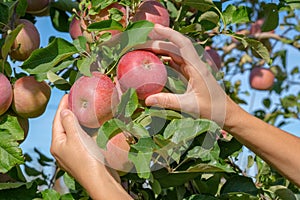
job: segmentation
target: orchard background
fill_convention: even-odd
[[[13,86],[22,77],[33,75],[37,81],[45,81],[51,88],[51,100],[45,104],[45,111],[38,117],[20,111],[13,103],[0,117],[0,199],[89,199],[88,194],[72,178],[58,168],[49,153],[51,134],[51,125],[55,110],[62,95],[67,93],[79,75],[90,75],[90,65],[96,61],[95,53],[103,43],[109,41],[111,34],[105,33],[99,36],[98,32],[110,30],[127,31],[137,40],[124,44],[125,49],[146,41],[147,37],[137,37],[151,32],[151,23],[145,21],[135,22],[130,21],[141,2],[137,0],[107,1],[91,0],[75,1],[61,0],[43,3],[38,1],[42,9],[37,11],[30,11],[26,0],[0,0],[1,54],[1,73],[5,75]],[[211,55],[213,62],[200,50],[199,55],[211,66],[215,76],[219,79],[228,95],[249,112],[269,123],[295,134],[299,131],[300,89],[300,73],[298,64],[300,29],[300,2],[287,0],[283,1],[224,1],[196,0],[159,1],[169,14],[170,27],[190,37],[196,46],[215,53]],[[131,145],[131,151],[140,152],[142,157],[131,158],[138,173],[129,173],[121,176],[122,183],[127,191],[136,199],[291,199],[300,199],[299,189],[279,174],[256,155],[250,153],[245,155],[245,148],[228,133],[222,135],[222,130],[212,122],[205,120],[197,120],[170,110],[165,113],[154,108],[146,108],[139,104],[134,91],[128,91],[125,95],[120,105],[132,105],[126,107],[127,117],[133,119],[136,130],[134,138],[139,138],[139,133],[144,133],[146,127],[154,127],[162,118],[167,122],[161,131],[144,140]],[[23,27],[17,24],[19,18],[27,19],[35,24],[40,34],[41,44],[25,58],[16,57],[13,52],[23,47],[13,44]],[[94,16],[114,2],[119,2],[126,10],[126,25],[119,22],[125,14],[116,9],[111,9],[107,18],[88,25],[85,35],[71,39],[69,32],[70,23],[74,17]],[[183,149],[171,148],[165,156],[176,161],[170,163],[159,160],[159,170],[150,170],[150,162],[153,157],[145,156],[149,154],[153,156],[160,153],[156,145],[162,147],[171,142],[178,144],[188,144]],[[256,85],[250,82],[250,75],[252,68],[267,68],[271,74],[268,86]],[[193,126],[182,130],[187,136],[175,138],[172,129],[187,125],[191,121],[201,128],[201,132],[194,132]],[[175,77],[170,77],[167,85],[177,92],[182,92],[183,84]],[[104,71],[110,74],[114,72],[110,69],[122,54],[118,52]],[[24,136],[24,126],[20,122],[20,114],[23,120],[29,118],[29,133]],[[218,140],[213,139],[207,144],[203,144],[204,138],[211,136],[218,136]],[[115,133],[100,127],[100,132],[111,136]],[[56,179],[65,181],[62,194]],[[137,109],[150,111],[141,113],[137,116],[132,113]],[[143,164],[138,165],[135,160],[145,159]],[[171,138],[166,138],[164,134],[168,134]],[[86,36],[92,32],[93,37]],[[113,123],[116,118],[107,123]],[[7,95],[2,92],[1,97]],[[107,57],[111,58],[108,52]]]

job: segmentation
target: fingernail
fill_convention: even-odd
[[[61,114],[61,117],[64,117],[68,115],[69,111],[67,109],[63,109],[60,114]]]
[[[158,104],[158,102],[156,98],[151,98],[147,99],[147,100],[146,104],[150,105],[154,105]]]

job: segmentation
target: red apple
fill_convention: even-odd
[[[10,82],[6,76],[4,74],[0,73],[0,107],[0,115],[4,114],[8,109],[10,106],[12,102],[13,94],[12,87]]]
[[[34,50],[38,49],[40,45],[40,36],[38,31],[34,24],[28,20],[24,19],[20,19],[17,23],[18,24],[23,24],[24,26],[17,36],[15,40],[11,50],[10,53],[11,58],[16,60],[23,61],[27,59],[31,54]]]
[[[105,163],[107,166],[120,172],[128,172],[132,169],[133,165],[131,161],[129,161],[128,156],[130,148],[130,146],[128,142],[127,143],[127,138],[123,132],[121,132],[116,135],[109,140],[107,144],[106,148],[107,149],[102,151],[103,154],[105,159]]]
[[[106,75],[96,71],[92,73],[92,77],[84,76],[80,77],[73,85],[71,88],[68,100],[68,104],[71,111],[72,110],[77,117],[80,124],[86,127],[91,128],[97,128],[101,126],[105,122],[113,117],[113,107],[116,102],[115,100],[116,96],[115,90],[115,86],[111,79]]]
[[[144,1],[141,3],[133,16],[132,21],[134,22],[142,20],[147,20],[155,24],[159,24],[163,26],[169,27],[170,23],[170,17],[167,9],[159,2],[155,0],[146,0],[148,1]],[[156,33],[152,32],[148,35],[152,39],[160,39],[160,37],[154,34]]]
[[[33,76],[27,76],[19,78],[14,84],[13,87],[13,95],[14,93],[12,107],[16,114],[24,118],[33,118],[41,116],[45,111],[47,105],[50,98],[51,92],[51,90],[48,84],[44,81],[40,82],[36,80]]]
[[[47,11],[49,6],[48,6],[50,2],[50,0],[27,0],[27,8],[26,12],[32,14],[40,16],[46,15],[45,11]]]
[[[204,57],[206,61],[213,70],[217,71],[221,69],[222,65],[222,63],[221,58],[217,51],[213,49],[209,46],[206,46],[205,49]]]
[[[271,88],[273,86],[274,82],[275,76],[271,70],[266,68],[265,68],[256,67],[251,70],[249,81],[250,79],[250,86],[255,89],[260,90],[267,90]]]
[[[164,65],[157,55],[149,51],[141,50],[137,50],[126,53],[121,59],[118,64],[117,69],[117,77],[120,87],[123,92],[130,88],[135,88],[139,99],[143,100],[150,95],[158,93],[162,91],[166,83],[167,79],[167,73],[166,69]]]

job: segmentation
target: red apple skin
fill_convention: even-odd
[[[12,86],[10,82],[6,76],[4,74],[0,73],[0,107],[0,115],[4,114],[8,109],[10,106],[12,102],[13,96]]]
[[[249,81],[250,79],[250,85],[253,89],[262,90],[267,90],[271,88],[273,86],[274,82],[275,76],[271,70],[266,68],[265,68],[256,67],[251,70]]]
[[[118,171],[119,173],[124,172],[128,172],[132,169],[133,165],[131,161],[128,158],[130,147],[129,143],[127,142],[127,138],[123,132],[121,132],[116,135],[109,140],[106,147],[106,150],[102,150],[105,160],[105,164],[109,167]]]
[[[162,91],[166,83],[167,79],[167,72],[165,67],[161,60],[153,53],[149,51],[141,50],[137,50],[126,53],[121,59],[118,64],[117,69],[117,78],[120,85],[121,90],[124,92],[130,88],[135,88],[139,99],[142,100],[146,99],[150,95],[158,93]]]
[[[142,20],[147,20],[155,24],[159,24],[163,26],[169,27],[170,25],[170,17],[168,11],[160,2],[153,0],[146,0],[148,1],[144,1],[140,4],[133,17],[132,20],[134,22]],[[153,32],[152,31],[149,35],[150,38],[153,39],[160,39],[160,37]]]
[[[222,65],[221,57],[220,56],[217,51],[208,46],[205,47],[205,52],[204,56],[206,61],[209,65],[210,66],[211,66],[213,70],[217,71],[221,69]]]
[[[77,118],[80,124],[88,128],[97,128],[101,126],[105,122],[113,117],[113,108],[115,103],[116,103],[115,99],[116,95],[115,90],[115,86],[111,79],[106,75],[96,71],[92,73],[92,77],[84,76],[80,77],[73,85],[71,88],[68,100],[69,109],[73,111]]]
[[[50,0],[27,0],[27,8],[26,12],[32,14],[40,14],[44,12],[46,10],[47,10]]]
[[[27,59],[31,54],[34,50],[38,49],[40,45],[40,36],[38,31],[34,24],[28,20],[24,19],[20,19],[17,24],[23,24],[24,26],[17,36],[12,47],[12,49],[10,53],[11,58],[19,61],[23,61]]]
[[[44,113],[50,98],[51,94],[51,89],[48,84],[44,81],[40,82],[36,80],[33,76],[26,76],[20,78],[14,83],[13,88],[13,97],[12,108],[15,112],[18,115],[24,118],[35,118],[40,116]]]
[[[83,31],[81,27],[82,26],[80,25],[85,23],[81,23],[81,20],[76,18],[77,17],[74,17],[71,22],[69,27],[69,31],[70,35],[73,40],[78,38],[79,36],[83,36]]]

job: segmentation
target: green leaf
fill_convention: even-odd
[[[54,85],[58,88],[63,90],[67,90],[71,88],[71,84],[66,80],[63,78],[57,75],[53,72],[50,70],[49,72],[48,70],[47,76],[48,80],[53,83],[54,83]]]
[[[150,134],[149,133],[141,124],[133,122],[131,122],[126,125],[126,131],[127,131],[137,138],[139,139],[142,138],[146,138],[150,137]]]
[[[246,193],[252,195],[257,195],[258,191],[258,190],[253,182],[251,178],[243,176],[235,175],[227,179],[227,180],[221,189],[221,194],[224,194],[234,192],[241,192]]]
[[[20,16],[24,16],[26,14],[27,4],[27,0],[19,0],[16,8],[16,13]]]
[[[15,39],[21,30],[24,26],[23,24],[20,24],[6,36],[4,44],[1,49],[2,57],[2,58],[6,58],[11,49],[12,46],[15,40]]]
[[[19,1],[1,1],[0,4],[0,11],[1,9],[0,16],[0,28],[1,28],[6,24],[8,24],[11,17],[13,13],[14,9],[18,2]]]
[[[285,1],[293,10],[296,9],[300,9],[300,4],[298,0],[285,0]]]
[[[250,19],[250,15],[251,9],[249,7],[243,6],[239,6],[233,13],[232,18],[232,22],[233,24],[238,23],[244,23],[252,21]]]
[[[169,123],[164,132],[164,138],[167,138],[166,139],[171,137],[171,141],[176,144],[180,144],[179,143],[188,141],[193,139],[197,136],[205,132],[209,131],[213,133],[217,131],[219,128],[217,124],[216,123],[209,120],[203,119],[198,119],[194,120],[190,118],[185,118],[183,119],[176,119],[172,120],[170,124]]]
[[[65,11],[55,8],[51,6],[50,11],[50,15],[52,24],[55,29],[61,32],[69,32],[69,27],[70,23],[69,21],[69,17],[66,13]]]
[[[57,9],[69,12],[69,13],[73,13],[73,9],[79,10],[78,9],[78,7],[79,3],[75,1],[65,0],[61,0],[57,1],[52,1],[51,3],[51,7],[57,8]]]
[[[249,38],[245,38],[245,40],[248,44],[249,47],[253,50],[263,59],[264,59],[269,65],[271,61],[268,49],[259,41],[254,39]]]
[[[195,8],[203,12],[204,12],[212,8],[216,8],[216,6],[213,2],[212,0],[184,0],[183,3],[183,5],[185,5],[189,6],[193,8]]]
[[[110,19],[109,20],[105,20],[97,22],[91,24],[86,28],[90,31],[101,31],[112,30],[116,30],[123,31],[124,29],[122,25],[122,24],[117,21]]]
[[[210,148],[206,148],[202,146],[196,146],[190,150],[188,151],[187,158],[192,158],[196,159],[200,158],[202,161],[207,162],[205,161],[217,160],[219,157],[220,149],[216,142],[214,146]]]
[[[201,173],[214,173],[221,172],[232,173],[235,171],[230,167],[232,166],[227,165],[223,165],[214,161],[215,162],[205,163],[201,163],[194,165],[190,166],[187,170],[183,171],[183,173],[189,172],[192,173],[196,173],[194,172]],[[177,173],[182,173],[181,171],[177,171]]]
[[[271,186],[269,189],[269,190],[274,192],[277,196],[278,197],[280,198],[278,199],[286,200],[284,199],[293,200],[297,200],[297,199],[294,193],[289,189],[284,186],[280,185],[274,185],[276,186]]]
[[[223,10],[223,14],[222,12],[225,22],[227,25],[232,23],[232,19],[233,15],[236,10],[236,7],[234,5],[230,4],[231,5],[228,5],[224,11]]]
[[[44,190],[41,192],[43,199],[44,200],[59,200],[60,198],[60,194],[56,191],[52,189],[48,189]]]
[[[75,47],[76,47],[79,52],[86,52],[87,48],[86,50],[87,46],[87,41],[85,37],[83,36],[79,36],[77,39],[73,40],[73,43]]]
[[[73,177],[71,177],[68,173],[64,173],[63,178],[64,182],[69,189],[72,190],[76,190],[76,182]]]
[[[204,13],[200,16],[199,21],[201,23],[203,21],[207,23],[208,22],[210,22],[216,26],[217,26],[217,25],[219,21],[219,16],[216,12],[212,11],[208,11]]]
[[[10,113],[7,112],[7,113],[1,116],[0,117],[0,130],[1,132],[5,132],[9,134],[14,141],[16,141],[24,139],[24,132],[18,120],[18,117],[13,113],[12,112]]]
[[[128,157],[130,161],[131,161],[134,163],[136,170],[137,173],[140,178],[147,179],[150,177],[151,173],[150,166],[150,162],[152,158],[152,152],[149,152],[147,153],[139,151],[140,152],[134,153],[129,153]]]
[[[182,199],[185,200],[218,200],[218,199],[212,196],[200,194],[198,195],[193,195],[189,197]]]
[[[138,107],[139,103],[137,94],[135,89],[131,88],[130,88],[123,94],[122,94],[120,103],[118,104],[117,109],[115,116],[118,117],[123,116],[127,118],[131,116]]]
[[[106,149],[106,145],[109,139],[116,135],[124,130],[126,130],[126,125],[120,120],[115,118],[106,122],[99,128],[97,138],[96,140],[99,147],[103,149]]]
[[[145,43],[147,41],[148,35],[152,30],[154,26],[154,24],[153,23],[146,20],[142,20],[130,24],[127,26],[126,31],[122,33],[121,38],[122,36],[121,41],[126,43],[121,45],[123,46],[123,49],[120,55],[122,55],[124,54],[133,47],[139,44]]]
[[[159,148],[154,142],[151,137],[147,138],[140,138],[136,144],[131,145],[131,147],[138,151],[146,153],[152,153],[153,150]]]
[[[46,73],[62,61],[67,58],[78,52],[78,51],[74,45],[63,39],[59,38],[55,38],[47,47],[35,50],[31,55],[23,64],[21,67],[26,71],[31,74],[35,74]]]
[[[273,3],[269,3],[263,6],[263,7],[265,19],[263,24],[261,28],[262,33],[263,32],[267,32],[273,30],[278,26],[279,22],[279,15],[277,7],[277,5]]]
[[[91,57],[83,57],[79,60],[77,62],[77,66],[79,70],[83,75],[87,76],[91,76],[91,66],[96,60],[96,55],[94,54],[92,54]]]
[[[0,183],[0,188],[1,188],[0,192],[0,196],[1,200],[15,200],[19,199],[26,200],[30,200],[34,199],[39,196],[37,192],[38,189],[35,181],[31,181],[33,182],[21,183]],[[7,187],[6,188],[6,189],[3,188]]]

